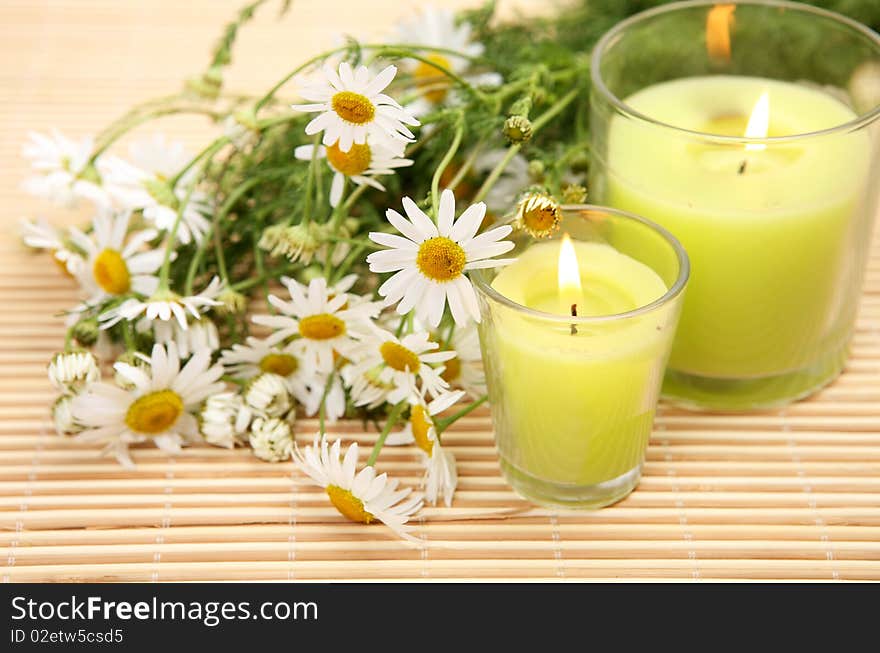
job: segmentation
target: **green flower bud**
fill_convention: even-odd
[[[512,144],[517,144],[526,142],[532,137],[532,125],[530,120],[524,116],[516,115],[512,115],[506,119],[502,131],[507,140]]]
[[[95,344],[100,333],[98,322],[95,318],[80,319],[71,329],[71,334],[78,344],[85,347],[89,347]]]

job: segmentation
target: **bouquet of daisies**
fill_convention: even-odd
[[[588,1],[550,17],[496,24],[492,5],[459,15],[429,8],[403,22],[378,44],[350,39],[288,71],[260,97],[227,92],[222,81],[239,31],[266,0],[244,7],[225,30],[204,73],[187,81],[179,93],[137,106],[92,139],[73,140],[59,133],[32,134],[22,150],[35,171],[24,188],[61,206],[91,205],[94,218],[82,228],[58,229],[44,221],[22,223],[25,243],[49,252],[62,271],[78,282],[82,300],[65,314],[68,328],[64,348],[49,363],[49,378],[60,393],[51,410],[58,433],[97,443],[124,465],[134,465],[130,445],[149,442],[171,453],[195,441],[221,447],[249,447],[257,458],[272,462],[291,460],[322,489],[342,515],[359,522],[381,521],[408,539],[406,523],[423,499],[374,468],[384,445],[412,445],[424,461],[424,500],[450,505],[457,482],[455,459],[443,445],[444,430],[486,400],[475,324],[481,317],[467,271],[506,264],[513,229],[532,237],[547,236],[560,226],[560,202],[582,202],[586,196],[589,49],[606,29],[645,2]],[[195,155],[159,134],[133,142],[125,153],[116,146],[118,139],[158,117],[183,113],[201,114],[217,125],[217,136]],[[327,426],[344,417],[376,423],[381,435],[363,464],[355,442],[345,449],[328,435]],[[297,416],[317,417],[319,429],[296,446]]]

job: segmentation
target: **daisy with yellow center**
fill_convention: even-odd
[[[357,340],[363,336],[369,321],[377,315],[381,308],[378,302],[359,302],[352,305],[346,292],[330,296],[325,278],[315,278],[307,287],[290,279],[287,288],[292,300],[286,301],[274,295],[269,295],[269,302],[280,311],[280,315],[259,315],[252,317],[255,323],[275,329],[274,333],[265,341],[272,346],[290,340],[290,344],[301,365],[311,372],[328,373],[334,369],[334,353],[347,357]]]
[[[425,467],[423,482],[426,500],[435,506],[441,496],[446,506],[451,506],[458,479],[454,455],[442,447],[433,418],[459,401],[466,394],[462,391],[446,392],[427,404],[423,395],[417,392],[410,393],[409,401],[411,405],[409,418],[403,431],[387,436],[386,445],[406,445],[413,444],[417,446],[419,455]]]
[[[211,365],[211,354],[208,350],[197,351],[182,369],[176,346],[172,343],[165,347],[159,344],[153,347],[148,368],[118,362],[114,365],[117,375],[125,381],[125,387],[102,382],[93,384],[72,401],[72,416],[84,429],[77,437],[83,441],[105,445],[105,452],[115,456],[125,466],[133,466],[128,451],[129,444],[151,440],[160,448],[170,453],[177,453],[184,442],[198,440],[199,428],[195,414],[204,400],[223,390],[223,382],[218,382],[224,371],[220,364]]]
[[[377,290],[388,305],[397,304],[397,313],[404,315],[415,309],[416,317],[433,329],[439,325],[447,302],[456,324],[464,326],[470,319],[479,322],[480,316],[475,292],[471,283],[464,273],[468,270],[495,267],[510,263],[513,259],[493,259],[513,248],[513,242],[501,240],[512,231],[508,224],[476,235],[486,212],[486,205],[481,202],[470,206],[455,221],[455,197],[448,188],[441,195],[436,225],[409,197],[403,197],[403,206],[408,219],[390,208],[386,213],[387,219],[403,236],[379,232],[370,232],[370,239],[388,249],[370,254],[367,259],[371,271],[378,273],[397,272]]]
[[[245,380],[251,379],[265,373],[273,374],[283,379],[288,391],[301,403],[305,404],[310,396],[308,387],[318,376],[314,368],[310,369],[301,361],[294,344],[271,344],[265,341],[249,335],[243,344],[235,344],[229,349],[222,352],[220,359],[228,374],[238,379]]]
[[[50,251],[54,260],[65,276],[74,277],[78,271],[85,263],[80,252],[76,251],[70,239],[60,230],[54,227],[43,219],[32,221],[22,218],[20,222],[21,233],[24,243],[29,247]]]
[[[371,464],[357,472],[358,444],[351,443],[340,462],[341,444],[338,439],[330,446],[326,439],[316,435],[313,444],[301,450],[295,450],[293,456],[297,468],[307,475],[318,486],[324,489],[331,503],[343,516],[352,521],[367,524],[378,522],[385,524],[400,537],[418,543],[422,542],[410,534],[406,525],[410,517],[420,509],[422,504],[421,498],[412,494],[410,489],[398,489],[398,481],[383,474],[377,475],[375,469]]]
[[[519,202],[513,226],[526,232],[535,238],[548,237],[558,229],[562,216],[560,204],[551,196],[542,192],[527,193]]]
[[[337,207],[341,201],[346,177],[358,186],[367,185],[385,192],[385,187],[373,178],[377,176],[394,174],[395,169],[413,165],[413,161],[402,157],[402,148],[391,149],[378,143],[373,139],[369,139],[364,144],[353,144],[348,152],[343,152],[338,143],[327,147],[308,145],[297,147],[295,151],[295,159],[310,161],[314,155],[320,158],[326,158],[329,166],[335,173],[331,185],[329,201],[332,207]]]
[[[437,343],[431,341],[428,334],[424,332],[411,333],[400,338],[375,326],[371,326],[370,332],[352,351],[352,364],[344,369],[345,378],[350,384],[355,405],[375,405],[384,401],[394,404],[404,400],[412,391],[413,387],[418,385],[433,397],[442,393],[449,386],[440,376],[443,371],[442,363],[454,356],[454,352],[441,352]]]
[[[323,66],[323,81],[306,85],[299,92],[310,103],[291,105],[294,109],[305,112],[321,112],[305,128],[306,134],[313,135],[323,131],[322,143],[329,147],[337,143],[340,153],[349,153],[355,144],[360,145],[366,144],[369,133],[381,140],[409,142],[415,139],[406,125],[416,126],[420,123],[393,99],[382,92],[393,80],[397,71],[396,66],[388,66],[374,77],[364,65],[354,70],[348,62],[342,62],[336,72],[330,65]]]
[[[467,21],[458,21],[452,9],[425,7],[415,17],[399,22],[392,37],[395,42],[433,48],[442,48],[444,52],[425,51],[422,55],[426,61],[405,58],[402,65],[413,77],[416,87],[421,93],[421,98],[406,107],[415,115],[421,115],[449,99],[451,87],[450,79],[443,71],[450,71],[476,86],[497,86],[502,80],[496,73],[470,74],[471,60],[484,52],[484,45],[472,40],[472,27]]]
[[[85,305],[95,305],[111,297],[134,293],[148,296],[157,290],[158,278],[155,274],[161,266],[164,254],[163,250],[145,249],[146,245],[158,236],[153,228],[129,234],[130,214],[126,212],[115,215],[105,212],[100,212],[93,218],[91,235],[87,235],[75,227],[70,227],[70,238],[73,244],[84,253],[84,263],[76,270],[76,278],[88,295]]]

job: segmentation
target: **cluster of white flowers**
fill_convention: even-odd
[[[125,160],[88,138],[76,143],[57,132],[47,136],[33,134],[24,150],[36,174],[25,183],[28,190],[67,207],[83,200],[94,203],[95,215],[87,229],[56,229],[43,221],[22,223],[26,244],[48,251],[81,288],[81,301],[68,312],[69,344],[49,365],[49,378],[61,394],[52,409],[57,431],[99,445],[126,466],[133,465],[129,445],[150,442],[170,454],[197,440],[228,449],[246,445],[263,461],[293,463],[325,490],[331,502],[345,517],[367,523],[378,519],[409,540],[406,522],[424,501],[374,469],[380,443],[412,447],[424,466],[424,500],[450,505],[458,481],[454,456],[440,441],[446,423],[441,415],[466,395],[480,401],[485,392],[476,327],[481,315],[467,271],[506,264],[511,226],[484,229],[487,206],[479,201],[459,212],[451,189],[433,197],[434,211],[404,196],[403,213],[388,208],[387,222],[352,245],[360,224],[346,209],[366,189],[386,190],[380,179],[413,164],[405,149],[416,140],[419,106],[457,102],[447,70],[461,79],[483,47],[472,42],[468,25],[456,25],[451,12],[426,10],[416,21],[402,25],[396,39],[426,51],[418,60],[403,59],[404,79],[421,99],[405,108],[387,93],[399,70],[391,64],[378,71],[344,62],[325,66],[298,90],[308,103],[293,105],[295,111],[317,113],[303,128],[315,141],[290,153],[308,167],[328,165],[333,176],[323,207],[329,211],[326,221],[307,219],[298,224],[267,224],[256,239],[259,248],[286,260],[295,277],[278,277],[286,292],[266,291],[269,313],[251,316],[256,335],[241,335],[247,301],[223,270],[206,284],[193,263],[182,294],[180,276],[168,274],[172,261],[208,247],[213,205],[197,184],[194,162],[181,146],[160,135],[132,144]],[[358,446],[353,443],[342,456],[340,440],[329,443],[323,428],[348,415],[391,415],[370,462],[358,470]],[[261,138],[255,111],[240,111],[224,121],[225,140],[238,150],[248,150]],[[296,448],[297,414],[318,418],[322,429],[311,445]],[[346,274],[354,262],[375,275]],[[102,381],[99,359],[114,372]],[[77,346],[94,346],[99,358]],[[192,291],[196,277],[203,289]],[[472,83],[492,84],[490,77]]]

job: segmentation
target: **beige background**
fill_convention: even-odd
[[[21,215],[67,219],[17,190],[27,168],[19,153],[26,132],[57,126],[73,137],[95,132],[136,102],[176,90],[183,79],[204,69],[210,48],[239,3],[234,0],[1,0],[0,5],[0,293],[0,580],[80,580],[458,578],[880,579],[880,250],[875,246],[850,365],[844,377],[812,400],[777,412],[727,417],[689,414],[661,407],[640,488],[620,505],[594,513],[559,513],[533,507],[516,498],[499,476],[488,417],[479,413],[443,438],[458,457],[461,483],[453,508],[426,508],[414,524],[431,545],[419,550],[397,541],[383,529],[346,523],[315,488],[297,485],[290,466],[261,463],[245,452],[198,447],[173,460],[152,447],[136,450],[137,470],[128,473],[89,449],[47,431],[47,407],[53,397],[44,373],[47,360],[62,345],[63,327],[56,313],[75,302],[74,289],[44,256],[28,254],[17,243],[15,221]],[[271,3],[242,34],[229,86],[247,91],[265,88],[306,55],[325,47],[339,32],[378,33],[396,16],[421,4],[415,0],[295,0],[291,14],[278,23]],[[410,450],[384,451],[379,466],[412,485],[418,481],[419,463]],[[194,147],[207,136],[207,126],[199,119],[173,119],[156,124]],[[369,447],[376,436],[351,423],[337,430]],[[308,438],[316,426],[306,420],[298,432]]]

